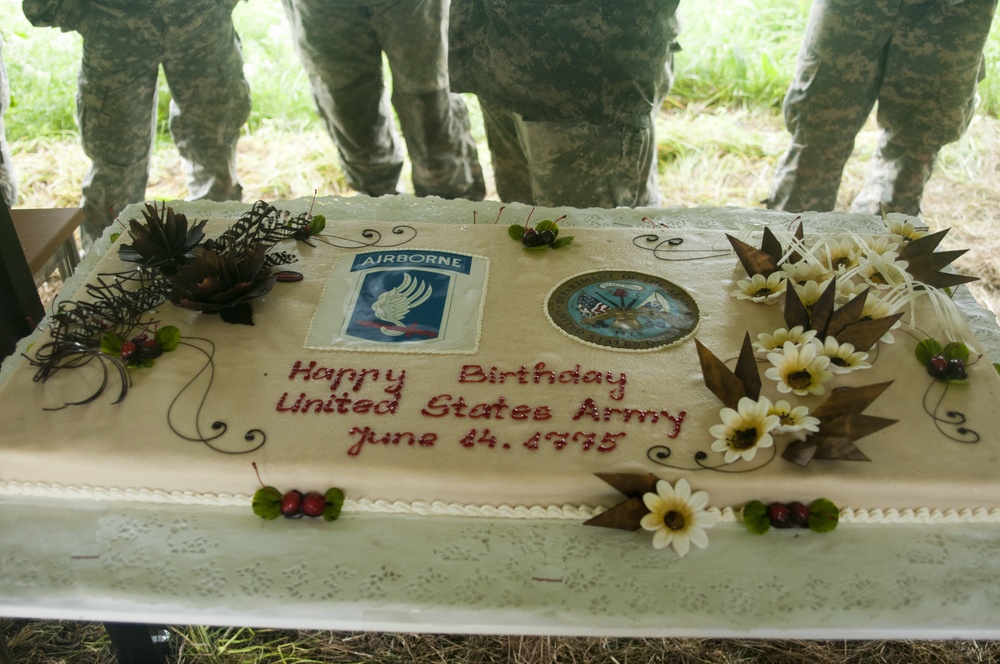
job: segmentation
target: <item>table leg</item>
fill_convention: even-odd
[[[162,642],[155,642],[151,626],[143,624],[104,622],[105,627],[116,653],[119,664],[166,664],[166,659]]]
[[[7,647],[6,642],[2,635],[0,635],[0,664],[13,664],[13,660],[11,655]]]

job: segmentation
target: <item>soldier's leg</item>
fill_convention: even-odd
[[[159,43],[155,38],[157,27],[146,12],[113,15],[95,7],[88,13],[79,30],[84,39],[77,97],[77,115],[83,149],[92,163],[82,183],[82,202],[85,218],[82,228],[84,243],[88,245],[99,237],[126,205],[143,201],[155,129],[156,85],[160,58]]]
[[[283,0],[299,54],[310,80],[319,113],[338,150],[348,182],[356,190],[374,196],[398,193],[398,182],[403,163],[403,153],[395,134],[391,107],[385,93],[381,48],[370,22],[372,15],[361,0]]]
[[[235,166],[237,140],[250,112],[250,91],[243,74],[242,57],[238,37],[233,26],[229,3],[212,0],[168,0],[160,3],[168,27],[164,36],[165,55],[163,65],[172,97],[170,107],[170,131],[184,163],[188,187],[188,200],[240,200],[242,192]]]
[[[444,34],[449,5],[448,0],[405,0],[388,4],[375,0],[370,5],[374,11],[372,21],[392,71],[393,85],[392,102],[398,116],[412,166],[412,178],[417,196],[434,195],[450,199],[459,198],[482,200],[485,194],[485,186],[466,107],[460,95],[449,93],[447,50]]]
[[[969,0],[956,4],[933,2],[929,0],[911,0],[903,3],[898,27],[888,54],[884,79],[880,94],[877,118],[881,129],[877,151],[868,171],[864,187],[852,203],[851,210],[857,212],[878,213],[880,201],[890,211],[918,216],[924,187],[932,173],[937,154],[943,146],[960,138],[972,118],[976,101],[976,88],[982,73],[982,54],[995,10],[996,0]]]
[[[798,58],[797,70],[784,102],[785,121],[791,136],[790,146],[779,162],[767,204],[769,208],[792,211],[828,211],[834,208],[844,167],[853,149],[855,139],[873,107],[879,85],[881,68],[893,25],[891,2],[887,0],[815,0]]]
[[[519,139],[517,126],[518,116],[512,111],[493,105],[480,97],[480,103],[490,151],[496,189],[499,199],[504,202],[518,202],[531,205],[536,203],[533,196],[529,168]]]
[[[607,208],[649,206],[658,204],[657,191],[649,189],[650,170],[655,149],[651,117],[636,119],[635,126],[578,122],[542,122],[522,119],[518,127],[521,141],[529,166],[534,201],[539,205]]]

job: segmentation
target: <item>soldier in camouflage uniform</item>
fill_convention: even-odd
[[[338,150],[348,182],[354,189],[372,196],[396,193],[404,159],[391,115],[395,109],[410,158],[414,191],[418,196],[435,195],[443,198],[483,200],[485,185],[464,101],[449,91],[445,29],[449,0],[283,0],[302,62],[310,78],[318,110]],[[392,72],[392,109],[385,93],[382,55],[384,51]]]
[[[658,204],[654,121],[662,100],[672,82],[672,53],[676,48],[678,0],[580,0],[570,3],[545,3],[528,0],[452,0],[449,57],[453,89],[479,95],[500,199],[530,204],[587,207],[650,206]]]
[[[7,74],[0,54],[0,191],[9,207],[17,205],[17,184],[8,144],[6,140],[3,119],[3,115],[9,107],[10,98]],[[0,36],[0,51],[2,51],[3,41]]]
[[[813,0],[809,23],[798,60],[797,73],[784,101],[785,120],[793,140],[780,161],[767,207],[791,211],[828,211],[834,208],[844,166],[851,154],[855,140],[877,100],[880,137],[862,190],[853,201],[851,211],[877,214],[880,201],[891,211],[918,216],[924,185],[930,177],[939,149],[961,137],[973,116],[978,81],[982,78],[982,56],[997,0]]]
[[[83,54],[78,86],[77,113],[83,147],[92,164],[83,182],[84,234],[87,241],[98,237],[125,205],[144,200],[155,133],[158,68],[162,64],[172,96],[169,115],[170,132],[184,162],[190,200],[239,200],[242,192],[235,170],[235,146],[250,109],[249,87],[243,75],[241,53],[231,14],[238,0],[23,0],[22,9],[35,26],[52,26],[79,32],[83,38]]]

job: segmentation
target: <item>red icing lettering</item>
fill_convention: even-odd
[[[380,437],[368,426],[362,428],[355,426],[348,431],[348,435],[357,437],[354,443],[347,450],[348,456],[357,457],[366,444],[377,444],[398,446],[402,444],[410,446],[417,445],[425,447],[432,447],[436,442],[438,434],[430,433],[424,433],[418,437],[410,432],[383,433]]]

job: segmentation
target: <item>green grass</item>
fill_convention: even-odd
[[[682,50],[675,59],[676,81],[667,105],[735,109],[764,108],[777,113],[792,74],[796,55],[809,12],[810,0],[686,0],[680,4]],[[77,131],[74,118],[76,78],[82,44],[78,35],[47,28],[33,28],[24,17],[17,0],[0,0],[0,29],[7,43],[3,53],[10,77],[14,106],[6,118],[8,138],[14,140],[63,135]],[[265,125],[293,131],[316,126],[318,122],[308,82],[293,46],[284,12],[278,0],[254,0],[240,3],[233,15],[243,43],[246,76],[251,85],[254,106],[247,129],[252,132]],[[995,29],[987,46],[987,77],[980,86],[981,112],[995,117],[1000,111],[1000,37]],[[161,79],[159,130],[166,137],[166,111],[170,95]]]

